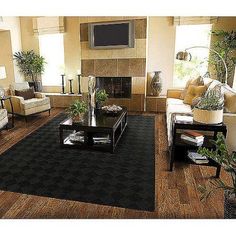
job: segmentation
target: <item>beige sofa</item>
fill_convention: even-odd
[[[35,92],[35,98],[24,100],[24,98],[19,96],[15,96],[14,93],[15,90],[21,90],[30,88],[28,82],[24,82],[22,83],[15,83],[11,86],[10,90],[11,94],[11,100],[13,105],[14,113],[18,115],[26,117],[30,115],[46,111],[50,111],[51,107],[50,103],[50,99],[43,94],[38,92]],[[7,107],[8,112],[11,112],[11,108],[10,103],[6,101],[5,103],[6,109]]]
[[[4,128],[8,123],[8,119],[7,110],[5,109],[0,109],[0,129]]]
[[[183,100],[181,98],[181,94],[183,90],[184,89],[170,89],[167,91],[166,110],[167,129],[168,139],[168,143],[170,147],[172,139],[171,134],[171,118],[173,113],[183,113],[192,114],[192,110],[190,105],[184,104]],[[227,145],[230,151],[236,151],[236,113],[224,113],[223,118],[223,120],[227,127],[227,137],[226,139]]]

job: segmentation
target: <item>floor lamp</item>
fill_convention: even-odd
[[[187,48],[183,51],[179,51],[176,55],[176,59],[186,61],[191,61],[192,57],[190,53],[191,52],[187,52],[191,49],[198,48],[202,48],[209,49],[209,51],[213,52],[218,55],[218,56],[221,60],[223,63],[225,70],[225,79],[224,83],[227,84],[228,72],[225,60],[222,57],[217,51],[206,46],[193,46],[188,48]]]

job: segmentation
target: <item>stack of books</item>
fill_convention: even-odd
[[[209,161],[206,156],[201,156],[203,155],[199,154],[195,151],[188,151],[188,156],[194,163],[199,164],[205,164],[209,163]]]
[[[202,134],[195,131],[189,130],[185,131],[185,132],[181,134],[181,139],[186,142],[196,146],[201,146],[203,144],[204,140],[204,136]]]

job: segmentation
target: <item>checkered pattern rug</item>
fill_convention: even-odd
[[[155,207],[155,154],[154,139],[155,121],[154,117],[148,116],[128,116],[128,125],[118,145],[114,154],[101,152],[66,148],[59,147],[59,134],[58,130],[59,124],[66,116],[61,114],[19,142],[0,156],[0,190],[16,192],[27,194],[51,197],[113,206],[142,210],[153,211]]]

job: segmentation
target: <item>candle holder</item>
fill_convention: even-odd
[[[82,94],[81,91],[81,74],[76,75],[78,76],[78,94],[81,95]]]
[[[65,89],[64,80],[65,74],[61,74],[62,80],[62,90],[61,94],[65,94]]]
[[[69,81],[70,90],[69,94],[74,94],[72,86],[72,83],[73,79],[69,79],[68,81]]]

